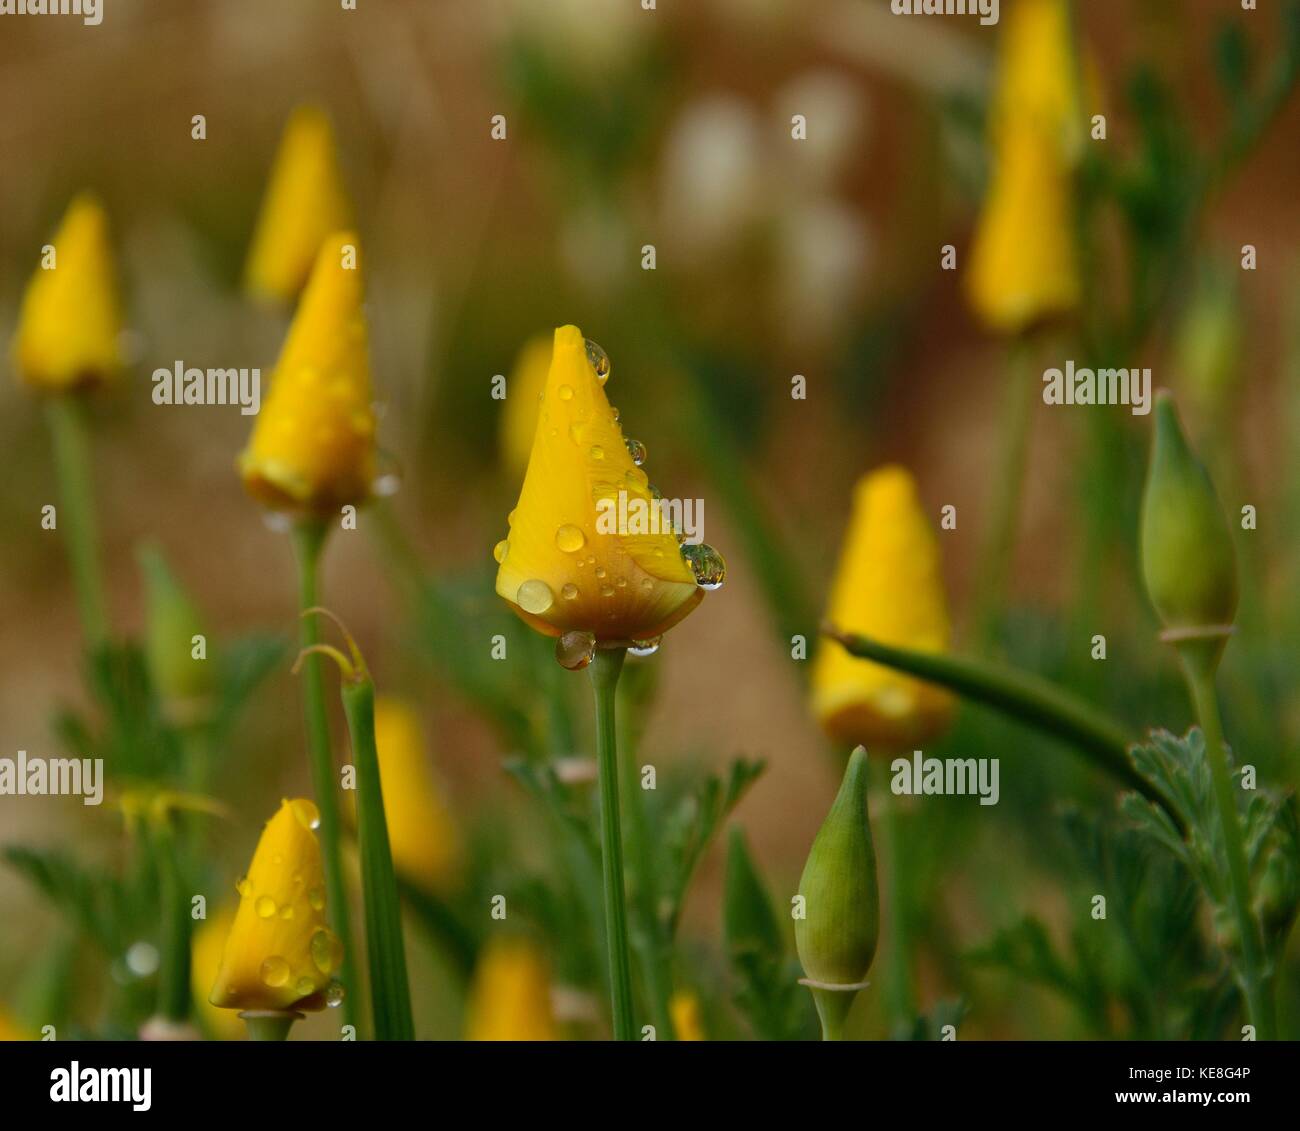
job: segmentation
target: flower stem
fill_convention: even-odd
[[[1276,1039],[1276,1030],[1272,978],[1266,964],[1260,928],[1251,907],[1249,871],[1225,748],[1212,665],[1184,661],[1183,667],[1204,737],[1214,793],[1222,830],[1228,867],[1230,892],[1241,941],[1241,981],[1249,1018],[1259,1040]]]
[[[635,1040],[635,1031],[632,1014],[632,995],[619,808],[618,763],[615,715],[615,692],[626,655],[625,648],[599,648],[589,668],[594,695],[600,803],[603,884],[614,1038],[621,1041]]]
[[[302,1018],[303,1014],[292,1011],[256,1010],[240,1012],[239,1017],[244,1020],[251,1041],[283,1041],[287,1039],[290,1029],[295,1021]]]
[[[159,896],[161,912],[158,1013],[168,1021],[179,1022],[186,1020],[190,1009],[191,926],[190,901],[183,889],[182,874],[183,849],[172,825],[170,816],[165,815],[155,824],[153,842],[159,876]]]
[[[87,431],[80,403],[70,396],[56,395],[48,398],[46,404],[47,418],[51,433],[70,562],[86,644],[93,650],[104,643],[108,635],[106,604],[98,559],[95,514],[88,449]]]
[[[357,986],[354,976],[355,964],[346,888],[341,863],[339,810],[320,655],[313,653],[305,656],[303,670],[303,700],[308,739],[309,764],[316,803],[320,813],[320,832],[330,925],[342,945],[343,955],[340,977],[345,993],[341,1008],[343,1025],[354,1023]],[[317,606],[319,559],[328,529],[322,520],[307,517],[294,526],[294,539],[299,571],[300,608],[304,610]],[[301,646],[306,649],[319,643],[319,630],[314,616],[301,619]]]
[[[342,694],[357,769],[357,821],[373,1020],[377,1040],[414,1040],[414,1035],[397,884],[386,821],[374,729],[374,686],[368,677],[354,683],[344,682]]]

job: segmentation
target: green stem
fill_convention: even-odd
[[[180,1022],[189,1016],[191,997],[191,926],[190,901],[184,890],[181,860],[183,849],[168,816],[164,816],[155,824],[153,841],[159,877],[159,898],[161,911],[159,984],[157,1012],[169,1021]]]
[[[357,983],[354,977],[355,964],[346,887],[343,874],[340,841],[341,832],[335,774],[320,655],[313,653],[305,657],[302,674],[303,702],[307,730],[309,762],[314,795],[320,814],[320,834],[327,893],[329,922],[344,948],[340,979],[345,991],[341,1011],[343,1025],[355,1024]],[[322,520],[307,517],[294,526],[294,539],[299,571],[300,609],[305,610],[318,605],[318,575],[320,555],[328,529]],[[301,644],[304,649],[319,643],[319,631],[315,616],[301,619]]]
[[[854,655],[947,687],[962,696],[996,709],[1072,745],[1112,776],[1162,806],[1181,827],[1181,819],[1161,793],[1136,771],[1126,755],[1130,741],[1120,724],[1102,714],[1089,704],[1040,677],[1008,666],[936,653],[924,653],[887,645],[859,635],[843,634],[828,626],[824,631]]]
[[[812,986],[811,991],[821,1025],[823,1041],[842,1041],[845,1023],[858,993],[849,991],[831,990]]]
[[[414,1040],[414,1034],[397,883],[386,822],[374,727],[374,685],[366,676],[355,682],[344,681],[342,694],[357,770],[357,821],[373,1019],[377,1040]]]
[[[1259,1040],[1276,1039],[1276,1025],[1272,977],[1267,968],[1260,929],[1251,906],[1249,871],[1222,731],[1212,666],[1184,660],[1184,670],[1205,740],[1205,746],[1226,853],[1232,902],[1241,941],[1241,981],[1249,1017]]]
[[[246,1011],[239,1015],[245,1022],[250,1041],[285,1041],[294,1022],[304,1015],[291,1011]]]
[[[46,400],[47,421],[50,427],[68,550],[80,615],[87,644],[93,651],[103,644],[108,636],[108,621],[105,598],[98,560],[95,512],[88,447],[87,430],[80,403],[68,395],[54,395]]]
[[[910,893],[906,879],[907,858],[903,817],[899,800],[891,791],[889,761],[878,758],[879,766],[877,793],[882,799],[883,830],[888,861],[888,942],[884,992],[885,1003],[892,1029],[905,1029],[910,1032],[916,1017],[916,1002],[912,976],[907,901]]]
[[[615,692],[626,655],[625,648],[599,648],[589,668],[595,703],[596,745],[599,777],[603,882],[612,1014],[615,1039],[622,1041],[635,1040],[635,1031],[632,1013],[632,996],[619,807],[618,763],[615,715]]]
[[[998,620],[1004,610],[1007,580],[1012,562],[1021,508],[1029,445],[1029,428],[1032,417],[1028,370],[1029,350],[1023,340],[1017,339],[1011,346],[1008,359],[999,464],[988,512],[989,516],[977,569],[976,636],[986,646],[995,636]]]

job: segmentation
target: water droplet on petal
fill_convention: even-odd
[[[601,587],[600,592],[601,596],[605,598],[613,597],[615,593],[614,587],[607,584]]]
[[[562,587],[561,596],[566,600],[571,601],[576,599],[579,594],[579,589],[574,583],[567,583]]]
[[[524,581],[519,587],[517,594],[517,603],[524,611],[535,615],[539,615],[547,611],[552,605],[554,601],[554,595],[549,585],[544,581],[535,578]]]
[[[272,988],[278,988],[287,984],[291,974],[291,969],[287,960],[282,957],[273,955],[263,961],[260,968],[260,977],[263,983]]]
[[[557,547],[562,551],[568,553],[575,553],[583,548],[586,543],[586,538],[582,529],[574,524],[567,523],[560,526],[557,530],[555,538]]]
[[[631,645],[628,649],[628,654],[635,657],[644,657],[652,655],[658,651],[662,640],[662,635],[646,640],[633,640]]]
[[[646,447],[642,442],[631,438],[625,438],[625,444],[628,452],[631,457],[634,464],[639,467],[644,464],[647,458],[648,454]]]
[[[250,896],[252,891],[251,885],[245,875],[236,882],[236,891],[243,897]]]
[[[299,978],[295,984],[295,991],[302,997],[306,997],[311,995],[316,992],[316,987],[314,982],[309,978],[304,976]]]
[[[493,555],[496,562],[500,563],[505,560],[509,546],[508,540],[503,539],[497,542],[493,551]]]
[[[341,1005],[345,997],[345,989],[339,982],[332,982],[325,992],[325,997],[326,1005],[330,1008],[336,1008]]]
[[[322,974],[330,974],[342,964],[342,947],[336,936],[326,928],[318,928],[310,940],[310,952],[314,964]]]
[[[314,830],[319,827],[321,819],[320,812],[314,802],[305,798],[297,798],[290,803],[293,813],[301,825],[308,830]]]
[[[277,906],[275,900],[268,895],[262,895],[256,900],[255,907],[256,913],[260,918],[267,919],[274,917],[277,910]]]
[[[602,579],[606,577],[607,571],[604,566],[597,566],[594,571],[596,578]]]
[[[566,384],[560,386],[558,390],[559,398],[563,401],[571,401],[574,395],[574,389],[570,386]]]
[[[594,657],[596,646],[596,639],[594,633],[588,631],[575,630],[563,633],[557,640],[555,650],[556,660],[567,670],[580,670],[589,665]]]
[[[589,455],[594,460],[603,460],[605,456],[604,448],[599,445],[594,445],[590,448]]]
[[[700,588],[710,591],[720,588],[726,576],[726,564],[721,554],[709,545],[702,543],[693,545],[681,545],[681,555],[691,569]]]
[[[609,358],[603,348],[589,338],[585,342],[587,358],[593,369],[601,385],[605,384],[608,379],[611,367]]]
[[[308,892],[308,900],[311,907],[315,910],[320,911],[324,909],[326,902],[326,897],[324,888],[320,886],[315,886]]]

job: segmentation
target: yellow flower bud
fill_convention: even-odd
[[[669,1001],[669,1009],[677,1041],[706,1041],[698,997],[690,990],[678,990],[673,993]]]
[[[1085,133],[1081,107],[1080,68],[1073,42],[1066,0],[1023,0],[1008,15],[1001,48],[997,88],[989,111],[990,139],[995,153],[991,181],[975,232],[965,281],[968,298],[977,315],[994,332],[1015,335],[1039,321],[1074,311],[1081,297],[1074,228],[1073,167],[1078,160]]]
[[[375,474],[375,429],[358,237],[353,232],[338,232],[324,241],[272,376],[271,387],[238,465],[248,492],[270,507],[323,513],[367,500]]]
[[[223,950],[235,918],[234,906],[223,904],[214,914],[197,924],[191,939],[191,984],[198,1017],[206,1031],[218,1040],[242,1040],[246,1032],[244,1024],[233,1011],[217,1008],[208,999],[208,995],[220,969]]]
[[[326,1003],[326,990],[343,961],[340,942],[327,925],[324,874],[320,847],[314,829],[319,825],[319,812],[309,799],[285,800],[263,830],[246,877],[237,884],[240,900],[222,955],[220,966],[208,999],[219,1008],[246,1010],[320,1010]]]
[[[509,377],[500,428],[500,449],[505,470],[512,477],[521,477],[526,470],[536,430],[539,404],[544,391],[551,362],[552,344],[550,335],[541,335],[530,340],[519,353]]]
[[[467,1006],[466,1038],[477,1041],[548,1041],[560,1039],[551,1005],[549,971],[545,958],[533,944],[522,938],[493,938],[482,951],[474,975]]]
[[[84,192],[72,201],[51,244],[53,266],[40,265],[32,277],[23,298],[19,324],[12,348],[14,363],[20,378],[32,387],[49,392],[102,384],[117,376],[122,364],[119,343],[122,326],[105,211],[96,198]]]
[[[941,652],[948,647],[950,632],[937,540],[920,502],[914,478],[901,466],[886,466],[861,478],[855,489],[852,515],[831,590],[826,619],[838,629],[918,651]],[[875,663],[855,658],[837,645],[825,645],[817,651],[811,678],[813,711],[823,729],[837,742],[893,751],[913,748],[942,732],[949,724],[956,704],[949,691]]]
[[[332,233],[352,225],[351,208],[338,165],[333,132],[327,115],[315,106],[301,106],[292,113],[284,131],[258,219],[246,266],[245,283],[250,295],[289,304],[304,287],[323,240]]]
[[[413,705],[392,698],[378,697],[375,704],[375,733],[389,839],[394,864],[401,876],[428,890],[445,890],[455,876],[460,854],[456,829],[427,761],[423,729]]]
[[[507,538],[495,548],[499,567],[495,589],[529,625],[552,637],[572,632],[593,634],[597,642],[624,643],[653,640],[686,616],[703,598],[703,589],[671,530],[645,534],[630,522],[620,534],[619,501],[622,495],[628,514],[652,515],[657,526],[660,512],[646,474],[634,461],[577,326],[558,328],[526,475]],[[705,551],[717,558],[710,548],[698,545],[685,551]]]

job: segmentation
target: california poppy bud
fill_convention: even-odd
[[[301,106],[294,110],[285,128],[264,197],[245,271],[245,284],[249,293],[258,298],[288,304],[295,300],[306,283],[323,240],[330,234],[352,224],[350,205],[339,168],[332,128],[325,111],[313,106]]]
[[[119,373],[122,363],[119,341],[122,328],[106,214],[98,199],[85,192],[73,200],[48,248],[49,261],[44,261],[32,277],[23,298],[19,324],[12,347],[15,366],[22,381],[39,390],[52,392],[107,383]]]
[[[1141,524],[1142,568],[1148,595],[1166,628],[1165,639],[1190,647],[1199,644],[1202,656],[1212,669],[1217,662],[1234,617],[1238,597],[1235,552],[1228,524],[1208,474],[1186,442],[1171,395],[1162,389],[1155,398],[1155,433],[1142,503]]]
[[[495,938],[484,947],[475,970],[467,1004],[466,1038],[475,1041],[551,1041],[561,1039],[552,1010],[549,967],[542,952],[530,940],[519,938]]]
[[[803,901],[803,916],[795,919],[796,947],[828,1039],[837,1039],[856,992],[865,986],[878,941],[879,903],[875,858],[867,808],[867,753],[861,746],[851,754],[838,795],[814,841],[800,881],[799,893]]]
[[[241,899],[226,941],[219,970],[208,999],[217,1007],[250,1011],[318,1010],[330,1003],[331,980],[340,972],[343,948],[327,924],[324,876],[320,846],[314,830],[319,825],[319,812],[311,800],[286,800],[264,828],[246,876],[236,885]]]
[[[145,581],[146,600],[145,653],[151,680],[169,718],[181,725],[201,721],[210,709],[215,684],[213,659],[208,651],[208,641],[199,610],[170,569],[159,548],[153,544],[139,549],[138,556]]]

